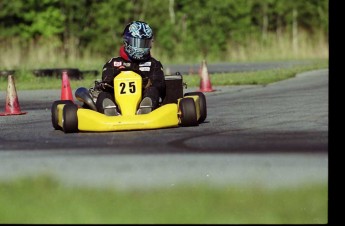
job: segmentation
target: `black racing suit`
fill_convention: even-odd
[[[102,76],[102,81],[109,84],[113,87],[113,80],[115,76],[119,74],[123,70],[131,70],[141,75],[143,79],[143,97],[149,97],[152,99],[153,109],[157,108],[159,104],[159,99],[164,100],[166,93],[166,87],[165,83],[163,67],[161,63],[157,60],[152,57],[151,56],[148,60],[139,62],[131,61],[125,56],[123,58],[123,51],[120,57],[111,58],[103,67]],[[113,94],[113,90],[106,89],[104,90]]]

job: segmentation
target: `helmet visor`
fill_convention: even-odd
[[[125,42],[126,42],[128,46],[129,45],[133,47],[142,48],[150,48],[152,43],[152,39],[143,39],[131,37],[125,37]]]

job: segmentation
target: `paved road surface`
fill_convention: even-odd
[[[243,86],[215,87],[216,92],[206,93],[208,112],[206,122],[197,127],[156,130],[103,133],[87,133],[65,134],[52,128],[50,120],[50,104],[60,98],[60,90],[28,91],[17,91],[22,110],[29,112],[25,115],[19,116],[0,117],[0,179],[7,179],[25,175],[35,175],[46,173],[54,175],[67,184],[96,186],[111,185],[121,188],[149,188],[155,186],[174,186],[179,183],[204,183],[216,185],[235,184],[257,185],[265,187],[292,186],[310,182],[327,182],[328,178],[328,70],[321,70],[301,74],[295,78],[265,86]],[[4,102],[5,92],[1,91],[0,96]],[[190,87],[186,92],[196,90]],[[0,103],[0,109],[4,109],[3,103]]]

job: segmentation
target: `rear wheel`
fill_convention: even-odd
[[[187,96],[199,96],[200,112],[200,117],[198,121],[200,123],[204,122],[207,116],[207,111],[206,98],[204,94],[205,93],[199,92],[191,92],[184,94],[185,98]]]
[[[180,118],[180,122],[181,126],[194,126],[198,125],[196,109],[194,100],[190,98],[184,98],[179,101]]]
[[[53,128],[57,130],[62,128],[58,125],[58,117],[57,106],[60,104],[72,104],[74,103],[70,100],[57,100],[59,101],[54,101],[51,108],[51,117]]]
[[[77,132],[78,130],[78,120],[77,113],[78,107],[74,104],[66,104],[63,109],[63,131],[66,133],[70,133]]]

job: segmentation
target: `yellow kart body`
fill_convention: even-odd
[[[52,107],[52,124],[55,129],[62,129],[65,133],[72,132],[82,131],[99,132],[154,129],[172,127],[178,127],[179,125],[188,126],[196,126],[200,121],[201,113],[199,95],[191,95],[179,98],[175,102],[163,104],[149,113],[145,114],[136,114],[142,97],[142,77],[138,74],[132,71],[123,71],[114,78],[114,94],[116,103],[122,115],[113,116],[109,116],[92,109],[83,108],[75,104],[71,101],[55,101]],[[188,99],[181,102],[182,99]],[[193,118],[192,121],[188,117]]]
[[[136,130],[153,129],[169,127],[174,127],[178,126],[177,108],[177,104],[168,104],[154,110],[150,113],[141,115],[131,115],[109,116],[103,114],[89,109],[83,109],[81,108],[77,110],[78,126],[78,131],[96,131],[94,132],[109,131]],[[66,104],[59,104],[58,107],[58,125],[63,129],[63,109]]]

